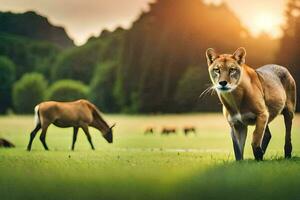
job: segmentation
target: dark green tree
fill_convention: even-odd
[[[210,89],[212,84],[210,82],[207,70],[207,68],[191,67],[185,73],[179,82],[176,93],[175,98],[178,108],[177,110],[182,112],[193,111],[203,112],[204,111],[220,111],[221,109],[217,96],[213,90],[214,89]]]
[[[73,42],[66,33],[63,27],[58,27],[51,24],[46,17],[44,17],[32,11],[30,11],[23,13],[0,12],[0,32],[8,33],[13,35],[17,35],[36,40],[39,40],[55,44],[61,47],[71,47],[75,44]]]
[[[95,102],[108,102],[108,99],[114,98],[122,111],[129,112],[176,112],[180,110],[176,97],[180,81],[190,66],[200,66],[206,69],[205,50],[211,46],[221,52],[232,53],[240,46],[245,46],[247,50],[247,63],[253,67],[274,62],[274,53],[277,47],[277,41],[265,35],[255,38],[251,37],[247,30],[241,25],[240,21],[229,8],[226,4],[210,5],[198,0],[183,1],[179,0],[157,0],[149,6],[149,11],[143,12],[130,29],[126,30],[119,28],[114,31],[105,30],[97,37],[91,37],[85,45],[67,50],[60,55],[53,66],[52,73],[52,81],[63,79],[72,79],[81,81],[85,84],[90,85],[92,80],[96,86],[95,82],[105,82],[101,76],[98,81],[96,77],[103,73],[99,68],[99,73],[95,72],[99,63],[114,62],[116,66],[116,78],[113,89],[105,90],[106,100],[93,97]],[[207,106],[213,110],[215,105]],[[204,81],[209,77],[202,77]],[[192,111],[197,108],[188,110]]]
[[[112,61],[118,62],[121,54],[122,46],[122,37],[124,30],[119,28],[112,32],[107,33],[105,30],[98,38],[90,38],[89,42],[85,45],[68,50],[59,55],[55,64],[52,70],[52,80],[67,79],[73,79],[81,81],[86,84],[90,84],[94,72],[98,63],[108,61]]]
[[[34,108],[37,104],[42,102],[45,98],[45,94],[47,87],[47,82],[43,76],[44,75],[42,75],[38,73],[27,73],[29,74],[24,74],[21,79],[16,82],[15,83],[13,87],[13,100],[14,108],[17,113],[25,114],[26,113],[33,113]]]
[[[0,55],[4,55],[13,61],[16,66],[16,78],[19,79],[24,73],[35,72],[43,73],[45,77],[49,77],[50,68],[52,68],[55,59],[59,52],[66,48],[72,47],[74,46],[73,42],[65,32],[64,28],[55,26],[50,23],[47,18],[39,15],[34,12],[31,11],[23,13],[0,12]]]
[[[108,112],[115,112],[119,111],[119,107],[117,104],[116,97],[115,99],[114,92],[116,79],[116,75],[117,65],[113,62],[106,62],[98,65],[95,72],[94,77],[91,83],[91,87],[89,97],[89,99],[103,111]]]
[[[277,55],[278,62],[289,69],[295,79],[298,86],[300,85],[300,67],[299,69],[300,63],[300,45],[299,47],[300,41],[300,0],[289,0],[287,6],[285,14],[286,16],[286,23],[282,30],[284,34],[280,42],[280,48]],[[297,87],[297,111],[300,111],[300,87]]]
[[[205,50],[209,47],[213,47],[223,52],[232,52],[243,43],[242,33],[246,32],[240,22],[225,4],[217,5],[219,6],[208,5],[198,0],[191,0],[187,1],[177,0],[159,0],[150,5],[150,10],[141,14],[138,20],[134,22],[132,28],[125,34],[124,45],[124,49],[117,80],[117,95],[123,108],[130,109],[136,108],[141,112],[172,112],[177,111],[175,96],[179,81],[188,68],[188,66],[201,66],[206,67]]]
[[[61,101],[63,102],[72,101],[80,99],[87,99],[89,90],[88,87],[81,82],[80,81],[68,80],[60,80],[51,85],[47,92],[46,97],[47,100]]]
[[[45,77],[49,77],[49,73],[54,61],[61,50],[59,47],[50,43],[39,41],[34,40],[19,36],[9,34],[5,33],[0,33],[0,55],[4,55],[10,59],[15,63],[16,67],[16,78],[19,79],[25,73],[34,72],[32,71],[43,73]]]
[[[7,109],[12,106],[12,87],[13,83],[15,80],[15,66],[13,62],[8,58],[3,56],[0,56],[0,114],[2,114],[6,113]]]

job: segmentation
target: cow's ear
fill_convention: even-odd
[[[111,129],[115,127],[116,125],[116,123],[115,123],[109,128]]]
[[[218,55],[214,49],[212,48],[210,48],[206,50],[206,57],[208,66],[210,66],[215,60],[218,56]]]
[[[244,47],[241,47],[239,48],[234,52],[233,57],[237,62],[239,65],[245,64],[246,50]]]

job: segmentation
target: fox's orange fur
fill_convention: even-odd
[[[240,48],[233,54],[218,54],[212,49],[208,49],[206,53],[210,77],[216,91],[223,106],[223,112],[231,128],[231,132],[235,154],[237,160],[243,159],[243,154],[245,142],[247,134],[247,125],[255,125],[255,129],[253,133],[252,144],[253,152],[256,159],[261,161],[271,138],[271,134],[268,125],[278,114],[283,114],[286,128],[285,147],[285,158],[291,157],[292,148],[291,139],[291,133],[292,121],[294,116],[296,100],[296,85],[293,78],[286,68],[276,65],[266,65],[255,70],[245,64],[246,49]]]

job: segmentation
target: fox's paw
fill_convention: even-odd
[[[261,147],[251,147],[253,148],[253,152],[254,156],[257,161],[262,161],[263,159],[264,152]]]

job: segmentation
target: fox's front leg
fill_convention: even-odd
[[[262,146],[262,142],[265,130],[268,122],[268,118],[269,116],[267,112],[266,112],[257,116],[256,125],[253,135],[252,144],[253,153],[256,160],[263,160],[264,150],[263,152]]]
[[[231,134],[233,145],[235,156],[236,160],[243,160],[244,149],[245,143],[247,136],[247,126],[245,126],[239,123],[235,124],[231,124]]]

